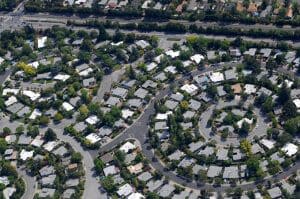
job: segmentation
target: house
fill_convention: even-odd
[[[282,193],[279,187],[275,186],[277,187],[272,188],[267,190],[268,193],[272,199],[281,197],[282,195]]]
[[[83,80],[83,86],[88,88],[93,87],[96,85],[96,79],[93,77],[86,79]]]
[[[187,157],[183,158],[185,159],[182,159],[178,165],[178,167],[186,168],[194,164],[196,161],[195,159]]]
[[[193,142],[188,145],[189,150],[192,152],[194,152],[200,149],[204,144],[202,141],[197,141],[199,142]]]
[[[224,92],[224,87],[222,86],[218,86],[217,88],[218,96],[221,97],[225,96],[226,94],[225,90]]]
[[[64,74],[59,74],[53,77],[54,80],[63,81],[64,82],[70,78],[70,75]]]
[[[253,94],[256,93],[256,89],[255,85],[251,84],[246,84],[244,88],[245,90],[244,91],[245,93],[251,95],[249,94]]]
[[[239,178],[239,171],[237,166],[231,166],[229,167],[225,167],[224,170],[223,175],[223,179],[235,179]]]
[[[204,149],[198,152],[200,153],[197,154],[201,155],[204,155],[208,157],[209,156],[214,154],[214,148],[209,146],[206,146],[205,149]]]
[[[102,126],[99,130],[98,135],[101,137],[108,136],[112,134],[112,129],[111,128],[106,126]]]
[[[56,190],[51,188],[42,188],[42,189],[38,191],[38,194],[40,198],[52,198],[54,195]]]
[[[119,150],[125,152],[123,153],[127,153],[132,150],[136,149],[136,145],[131,143],[132,142],[126,142],[126,143],[122,145],[119,149]]]
[[[64,199],[70,199],[74,196],[72,195],[75,194],[75,190],[70,188],[67,189],[63,192],[62,197]]]
[[[107,153],[100,157],[100,158],[103,162],[105,164],[109,163],[109,162],[113,161],[113,154],[111,153]]]
[[[159,122],[156,122],[154,126],[154,130],[158,131],[161,130],[165,130],[169,128],[166,122],[167,121],[163,121]]]
[[[266,148],[270,150],[270,149],[274,148],[275,144],[275,142],[271,140],[263,139],[260,141],[262,145],[266,147]]]
[[[68,151],[65,147],[66,146],[60,146],[60,147],[54,150],[53,153],[54,154],[61,157],[65,157],[69,152]]]
[[[257,49],[255,48],[251,48],[243,53],[245,54],[243,55],[253,56],[251,57],[255,56]]]
[[[125,99],[127,95],[128,91],[129,90],[119,87],[116,88],[112,90],[112,95],[113,95],[120,98]]]
[[[103,171],[104,175],[106,176],[110,175],[114,175],[118,173],[119,173],[119,169],[115,166],[114,165],[110,165],[110,166],[104,168]]]
[[[149,72],[156,68],[157,66],[158,65],[154,62],[151,63],[147,65],[146,64],[146,68],[147,72]]]
[[[239,49],[230,49],[230,55],[234,57],[240,57],[241,55],[241,53]]]
[[[163,180],[150,180],[146,185],[148,188],[150,192],[152,192],[156,190],[163,185]]]
[[[187,110],[189,111],[187,111],[183,114],[183,118],[186,119],[191,119],[195,116],[195,112],[191,111]]]
[[[237,74],[234,69],[229,69],[231,70],[227,70],[223,73],[225,73],[225,79],[228,80],[236,80],[237,78]]]
[[[120,106],[121,104],[121,99],[116,97],[110,96],[106,102],[105,103],[106,105],[110,107],[113,106]]]
[[[209,74],[209,77],[211,81],[215,83],[218,82],[224,81],[224,77],[223,73],[219,72],[213,72]]]
[[[98,123],[99,122],[99,118],[95,115],[93,115],[89,116],[88,118],[86,118],[85,122],[91,125],[94,125]]]
[[[153,176],[152,175],[150,172],[147,171],[142,173],[137,177],[138,179],[139,180],[145,182],[150,181],[148,180],[152,179]]]
[[[184,97],[183,94],[179,93],[181,92],[176,92],[174,95],[174,93],[170,95],[170,98],[176,101],[181,102],[182,101]]]
[[[127,167],[128,171],[132,174],[138,174],[142,172],[143,170],[142,171],[143,167],[143,163],[138,163],[135,165],[131,165]]]
[[[32,150],[33,151],[28,151],[24,149],[23,148],[20,154],[20,159],[24,161],[26,161],[28,159],[33,157],[33,155],[34,151]]]
[[[8,187],[3,190],[3,195],[5,199],[9,199],[16,191],[16,188],[12,187]]]
[[[147,47],[151,45],[146,41],[144,40],[139,40],[134,43],[139,47],[143,49],[147,48]]]
[[[175,58],[179,56],[180,55],[180,51],[176,51],[170,50],[165,53],[165,54],[171,57],[171,58]]]
[[[270,54],[271,56],[272,49],[268,48],[263,48],[260,50],[260,54],[261,54],[263,58],[269,58]]]
[[[132,194],[134,190],[132,186],[127,183],[127,184],[124,185],[120,187],[119,188],[117,192],[117,193],[120,197],[122,197],[120,196],[125,197],[131,194],[131,192]]]
[[[197,94],[198,88],[196,85],[192,84],[187,84],[183,85],[180,89],[186,92],[191,95],[193,95]]]
[[[65,186],[69,188],[70,187],[75,187],[80,183],[79,179],[70,179],[65,182]]]
[[[212,178],[216,177],[220,175],[221,175],[222,169],[224,168],[217,166],[212,165],[210,166],[209,167],[207,173],[207,177]]]
[[[88,135],[84,138],[87,139],[90,143],[94,144],[102,139],[97,135],[98,134],[92,133]]]
[[[205,59],[203,55],[199,54],[196,54],[190,57],[190,59],[196,63],[197,64],[198,64],[203,60]]]
[[[139,98],[143,99],[148,95],[148,91],[142,88],[139,88],[136,92],[135,90],[134,96],[138,97]]]
[[[127,105],[131,108],[136,109],[140,109],[142,107],[143,103],[141,99],[130,99],[127,101]]]
[[[77,132],[81,132],[85,130],[87,127],[87,125],[83,122],[78,122],[80,123],[76,123],[73,127]]]
[[[133,194],[129,195],[127,199],[143,199],[146,197],[140,193],[131,193]]]
[[[54,174],[50,175],[42,177],[42,180],[41,178],[40,182],[43,188],[44,187],[50,187],[54,185],[54,182],[56,178],[56,176],[57,175]]]
[[[74,108],[71,104],[67,102],[63,102],[62,106],[64,110],[68,112],[73,110]]]
[[[201,102],[200,102],[196,100],[193,99],[189,100],[189,108],[193,109],[195,111],[199,110],[201,106]]]
[[[38,49],[43,48],[46,46],[47,37],[45,36],[43,37],[39,37],[37,40],[37,47]]]
[[[283,146],[281,150],[286,154],[286,155],[290,157],[294,155],[298,152],[298,146],[295,146],[297,145],[291,143],[287,143],[284,147]]]
[[[173,110],[177,107],[178,103],[178,102],[170,100],[168,100],[164,103],[164,107],[165,105],[168,109]]]
[[[178,73],[177,72],[176,67],[174,66],[169,66],[165,68],[164,71],[164,72],[174,74]]]
[[[51,141],[43,145],[43,148],[47,151],[51,152],[59,143],[55,141]]]
[[[216,155],[218,160],[222,160],[223,161],[228,160],[228,149],[226,149],[222,148],[218,150]]]
[[[168,158],[168,159],[172,161],[173,160],[180,160],[182,156],[183,157],[185,155],[182,151],[178,150],[176,150],[176,151],[169,155]]]
[[[172,185],[168,183],[169,184],[166,184],[159,189],[157,193],[160,197],[165,198],[171,195],[175,189],[176,188]]]
[[[125,119],[131,118],[134,114],[134,112],[128,109],[124,109],[123,111],[122,109],[122,118]]]

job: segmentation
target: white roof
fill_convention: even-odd
[[[172,111],[169,111],[165,113],[159,113],[157,114],[155,119],[158,120],[167,120],[168,119],[168,115],[171,115],[172,113]]]
[[[133,190],[132,186],[127,183],[128,184],[126,184],[122,186],[118,189],[117,194],[120,196],[127,196],[133,192]]]
[[[14,96],[12,96],[8,98],[9,99],[5,101],[5,105],[8,106],[9,106],[17,102],[18,101],[16,97]]]
[[[24,161],[28,159],[29,158],[33,157],[33,152],[35,151],[31,150],[33,151],[27,151],[24,149],[23,148],[20,154],[20,158]]]
[[[190,57],[190,59],[196,63],[199,64],[203,59],[204,61],[204,56],[200,54],[196,54]]]
[[[149,64],[146,66],[146,68],[148,72],[152,70],[157,67],[157,64],[153,62]]]
[[[170,56],[172,58],[178,57],[180,55],[180,51],[176,51],[170,50],[166,52],[166,55]]]
[[[176,67],[174,66],[169,66],[165,68],[164,71],[164,72],[168,72],[173,74],[177,73]]]
[[[84,76],[82,77],[88,76],[92,71],[93,73],[93,69],[91,68],[87,68],[87,69],[80,72],[79,71],[79,76]]]
[[[187,67],[191,65],[192,63],[192,61],[188,60],[184,61],[182,63],[184,67]]]
[[[16,95],[17,93],[18,95],[19,89],[14,89],[7,88],[3,89],[3,94],[2,92],[3,96],[5,96],[9,93],[14,94]]]
[[[132,193],[129,197],[128,195],[128,199],[143,199],[146,197],[140,193]]]
[[[7,176],[1,176],[0,179],[0,184],[4,184],[6,186],[10,183],[9,180]]]
[[[125,144],[121,146],[119,150],[124,152],[127,153],[130,151],[128,150],[132,150],[136,148],[136,146],[130,142],[126,142]]]
[[[247,94],[251,94],[256,92],[256,88],[255,85],[250,84],[246,84],[245,87],[245,93]]]
[[[117,168],[113,165],[109,166],[103,169],[104,174],[105,176],[112,175],[116,174],[118,172]]]
[[[54,141],[51,141],[49,142],[45,144],[44,144],[43,148],[48,151],[50,152],[51,151],[58,145],[58,142]]]
[[[115,43],[116,42],[111,42],[111,45],[114,46],[118,46],[123,44],[123,41],[122,41]]]
[[[86,138],[89,142],[93,144],[101,140],[101,139],[97,134],[93,133],[92,133],[87,136],[86,137]]]
[[[134,114],[134,112],[128,109],[124,109],[123,111],[122,109],[122,118],[126,119],[133,116]]]
[[[74,109],[74,108],[70,103],[66,102],[65,101],[62,105],[63,107],[66,111],[70,111]]]
[[[298,145],[297,147],[296,145],[291,143],[287,143],[282,149],[282,151],[286,153],[286,155],[290,157],[291,156],[292,156],[297,153],[298,149]]]
[[[42,136],[36,136],[35,138],[31,143],[31,145],[37,147],[41,147],[43,145],[44,141],[41,137]]]
[[[38,44],[38,48],[42,48],[45,47],[45,44],[47,40],[47,37],[46,36],[38,38],[37,42]]]
[[[16,193],[16,188],[12,187],[8,187],[3,190],[3,194],[5,199],[9,199],[13,194],[15,191]]]
[[[198,89],[198,87],[196,85],[192,84],[186,84],[182,86],[181,89],[182,90],[190,94],[191,94],[195,93]]]
[[[64,82],[65,81],[70,78],[70,75],[59,74],[55,76],[54,79],[55,80],[59,80]]]
[[[264,139],[261,140],[261,144],[262,144],[269,149],[272,149],[274,147],[275,143],[275,142],[270,140]]]
[[[0,59],[0,66],[4,61],[4,60],[1,56]]]
[[[245,122],[249,124],[252,124],[253,122],[253,117],[251,120],[247,118],[244,118],[240,120],[237,122],[238,127],[241,128],[243,123]]]
[[[28,97],[33,101],[34,101],[41,97],[40,93],[36,93],[32,91],[28,90],[24,90],[23,92],[22,90],[22,94]]]
[[[160,55],[158,55],[158,56],[154,58],[154,60],[156,63],[160,63],[162,58],[165,56],[162,54]]]
[[[224,77],[223,73],[219,72],[213,72],[215,73],[210,73],[209,77],[213,83],[214,82],[224,81]]]
[[[90,116],[85,120],[88,124],[93,125],[95,125],[98,121],[99,123],[99,118],[97,116],[93,115],[91,116]]]
[[[300,99],[294,99],[293,102],[298,109],[300,108]]]
[[[29,118],[29,119],[34,120],[38,117],[42,115],[42,114],[38,109],[34,109]]]
[[[36,69],[38,68],[39,64],[39,62],[38,61],[34,61],[34,62],[27,64],[30,66]]]

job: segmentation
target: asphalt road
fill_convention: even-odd
[[[33,199],[35,194],[36,188],[37,183],[35,177],[33,177],[27,174],[26,170],[23,168],[17,168],[17,171],[20,176],[24,180],[26,188],[25,187],[25,191],[21,199]]]

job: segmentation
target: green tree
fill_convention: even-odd
[[[49,127],[45,133],[44,137],[45,141],[49,142],[50,141],[55,141],[57,138],[56,133],[50,128]]]
[[[0,153],[3,154],[7,148],[7,143],[4,138],[0,138]]]

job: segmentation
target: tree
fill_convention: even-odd
[[[281,170],[280,168],[280,164],[277,160],[273,160],[269,162],[268,166],[269,170],[268,170],[271,175],[273,175],[277,173]]]
[[[59,121],[63,120],[64,117],[63,116],[61,113],[57,112],[54,116],[53,120],[55,121],[53,122],[61,122]]]
[[[0,153],[3,154],[7,148],[7,143],[4,138],[0,138]]]
[[[298,117],[287,120],[284,126],[285,131],[290,134],[294,136],[297,135],[299,135],[300,131],[300,116],[298,116]]]
[[[289,100],[290,100],[291,96],[290,98],[290,88],[288,88],[286,83],[284,82],[279,90],[278,95],[278,102],[281,104],[283,104]]]
[[[183,110],[181,111],[185,111],[188,110],[189,106],[189,105],[188,101],[184,100],[181,102],[180,103],[180,108]]]
[[[38,118],[39,122],[40,125],[45,126],[49,124],[50,120],[47,116],[43,115]]]
[[[55,141],[57,138],[56,133],[50,128],[49,127],[45,133],[44,137],[45,141],[49,142],[50,141]]]
[[[273,109],[273,102],[272,97],[267,97],[267,98],[263,104],[262,103],[262,108],[265,113],[268,113],[272,111]]]
[[[82,158],[82,155],[78,152],[76,152],[72,154],[71,157],[71,162],[73,163],[77,163],[77,164],[81,162]]]
[[[105,166],[104,162],[100,159],[98,158],[97,157],[94,161],[95,169],[98,174],[101,174]]]
[[[17,65],[18,68],[24,71],[25,74],[29,76],[35,76],[37,72],[37,70],[33,67],[29,65],[27,65],[27,64],[23,62],[19,62]]]
[[[249,133],[250,129],[250,124],[249,123],[244,121],[242,124],[241,128],[239,130],[239,134],[243,135],[247,135]]]
[[[103,187],[107,192],[111,194],[116,191],[116,187],[114,183],[114,181],[111,175],[110,175],[106,177],[104,177],[101,181],[101,183]]]
[[[247,161],[246,163],[249,174],[250,177],[254,177],[261,178],[263,177],[263,173],[261,167],[260,169],[260,164],[259,159],[253,156],[251,156]]]
[[[240,145],[241,149],[248,157],[252,155],[252,146],[250,142],[248,140],[244,139],[242,141],[241,139]]]
[[[297,108],[295,104],[294,104],[292,100],[288,100],[284,105],[282,109],[282,118],[285,120],[296,117],[297,115]]]
[[[88,117],[89,111],[88,107],[86,105],[82,105],[81,107],[80,105],[79,112],[81,117],[84,118]]]

